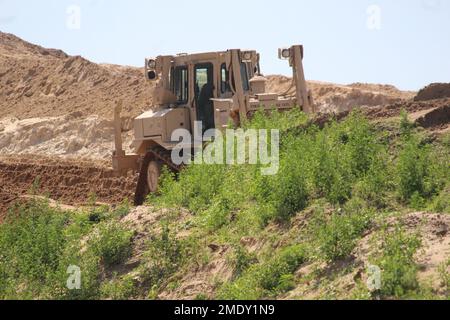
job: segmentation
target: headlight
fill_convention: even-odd
[[[251,61],[252,57],[252,52],[246,51],[242,53],[242,60],[245,61]]]
[[[289,49],[283,48],[285,49],[279,49],[279,58],[282,59],[289,59],[291,56],[291,50]]]
[[[156,60],[152,59],[148,59],[147,62],[147,67],[150,69],[155,69],[156,67]]]

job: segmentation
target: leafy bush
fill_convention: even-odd
[[[287,220],[292,215],[304,209],[307,205],[308,195],[305,178],[298,161],[295,157],[286,157],[281,162],[281,169],[277,175],[268,177],[262,177],[259,186],[259,201],[262,203],[267,203],[273,209],[273,217],[283,220]]]
[[[240,277],[232,283],[226,284],[222,287],[217,298],[229,300],[254,300],[292,289],[293,283],[293,279],[292,274],[297,270],[299,266],[305,262],[307,258],[306,251],[302,245],[295,245],[283,249],[266,262],[258,264],[252,266]]]
[[[402,201],[411,204],[411,206],[417,209],[421,209],[425,207],[426,202],[430,200],[440,192],[448,182],[448,178],[450,175],[450,169],[448,161],[448,149],[441,149],[428,145],[424,145],[417,136],[412,135],[403,141],[403,147],[399,153],[396,165],[397,183],[398,193]]]
[[[232,259],[232,263],[234,266],[234,277],[238,277],[244,273],[251,265],[257,262],[257,259],[255,254],[250,254],[243,246],[239,245],[235,246]]]
[[[416,192],[420,196],[425,195],[427,191],[425,188],[425,182],[428,176],[429,154],[430,150],[429,147],[423,147],[414,139],[409,139],[405,144],[399,155],[397,163],[398,189],[400,197],[405,201],[409,201]]]
[[[152,288],[157,287],[178,269],[182,262],[185,252],[184,253],[185,248],[182,242],[176,238],[171,232],[168,225],[164,222],[162,233],[149,242],[149,249],[145,252],[143,260],[144,261],[140,268],[140,273],[143,279],[143,283],[148,287]]]
[[[387,230],[381,234],[381,249],[379,255],[374,259],[374,264],[380,267],[382,271],[382,287],[380,291],[381,294],[388,297],[393,296],[399,298],[403,297],[415,290],[419,287],[417,276],[418,266],[415,261],[414,257],[417,251],[421,246],[421,239],[416,235],[408,234],[398,225],[395,230]]]
[[[4,223],[0,225],[0,282],[1,286],[0,297],[5,298],[32,298],[42,294],[42,287],[50,282],[59,265],[60,258],[66,243],[64,232],[65,227],[69,220],[68,214],[50,208],[47,202],[36,201],[28,205],[18,206],[11,210]]]
[[[116,221],[112,220],[99,224],[92,237],[89,241],[89,244],[94,253],[99,256],[106,265],[110,266],[118,264],[124,261],[131,253],[131,239],[133,234],[123,226]]]
[[[435,197],[434,198],[429,206],[429,210],[433,212],[440,213],[450,213],[450,187],[447,187],[442,191]]]
[[[118,300],[125,300],[130,298],[134,295],[136,291],[136,287],[135,282],[131,276],[127,275],[122,277],[116,277],[110,281],[104,283],[101,288],[101,293],[102,297],[109,299]]]
[[[357,242],[361,237],[363,232],[369,227],[370,222],[374,215],[372,211],[362,208],[360,203],[354,201],[346,206],[341,212],[335,212],[329,217],[323,215],[320,217],[316,218],[314,232],[318,246],[319,251],[324,260],[331,262],[340,259],[346,258],[353,250]]]

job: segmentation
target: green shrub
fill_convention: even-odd
[[[156,288],[160,285],[181,266],[185,252],[184,253],[185,247],[182,241],[178,240],[172,233],[166,223],[163,223],[163,229],[161,235],[154,238],[149,242],[149,248],[145,253],[143,259],[143,263],[140,268],[140,273],[142,277],[144,286],[152,288]]]
[[[98,255],[107,266],[117,265],[127,259],[131,253],[131,239],[133,234],[128,229],[124,227],[116,221],[112,220],[99,224],[92,237],[89,241],[90,247],[96,255]]]
[[[104,283],[101,288],[101,294],[103,298],[115,300],[123,300],[130,299],[135,294],[136,290],[135,282],[131,276],[125,276],[121,277],[116,277],[110,281]]]
[[[306,253],[304,247],[300,245],[283,248],[280,253],[272,260],[265,264],[261,269],[259,275],[261,285],[263,289],[270,291],[279,291],[282,289],[283,279],[286,275],[290,275],[297,270],[298,267],[306,261]]]
[[[423,147],[414,139],[410,139],[405,142],[404,148],[400,152],[397,163],[398,191],[400,196],[403,201],[408,202],[416,192],[420,197],[426,194],[425,183],[428,175],[429,157],[430,147]]]
[[[234,277],[236,278],[243,274],[251,265],[257,262],[257,259],[255,254],[250,254],[243,246],[239,245],[238,245],[234,247],[234,250],[232,259],[232,263],[234,267]]]
[[[388,204],[388,195],[390,191],[394,189],[390,176],[390,171],[392,171],[389,165],[388,155],[382,150],[380,150],[379,154],[373,158],[375,159],[371,164],[366,174],[359,181],[355,183],[352,192],[352,196],[364,200],[370,207],[379,208],[385,208]]]
[[[446,213],[450,214],[450,187],[447,187],[437,195],[432,201],[428,209],[433,212],[440,213]]]
[[[259,201],[270,205],[273,211],[273,216],[281,220],[286,220],[296,213],[302,210],[307,206],[308,196],[305,179],[298,161],[295,157],[285,157],[281,162],[281,168],[278,174],[274,176],[264,177],[261,178],[258,191],[259,193]]]
[[[64,229],[69,220],[68,214],[52,208],[44,201],[33,201],[28,204],[17,206],[10,211],[4,223],[0,225],[0,283],[3,287],[0,291],[0,298],[34,298],[42,294],[44,288],[51,280],[59,265],[60,258],[66,244]]]
[[[400,133],[403,137],[408,138],[411,136],[413,128],[414,128],[414,123],[411,122],[408,117],[408,113],[404,109],[401,111],[400,118],[401,116],[400,125]]]
[[[355,205],[352,203],[344,207],[343,211],[337,213],[335,212],[329,217],[323,215],[316,220],[314,230],[319,251],[324,260],[331,262],[348,257],[354,248],[357,242],[361,237],[363,233],[369,226],[374,214],[372,211],[361,208],[359,202]]]
[[[95,254],[92,250],[88,250],[84,251],[80,246],[80,241],[76,241],[67,247],[61,259],[60,265],[55,275],[56,279],[52,284],[48,284],[48,296],[52,299],[75,300],[82,300],[99,299],[102,277],[101,258]],[[68,271],[69,266],[75,266],[80,268],[81,274],[81,285],[80,289],[67,289],[66,284],[69,276]]]
[[[398,225],[395,230],[387,230],[380,235],[381,246],[379,255],[374,260],[374,265],[379,266],[382,271],[382,286],[380,293],[384,296],[401,298],[418,289],[419,285],[417,279],[418,266],[414,259],[415,254],[421,246],[421,239],[416,235],[412,234],[408,234]]]
[[[231,283],[224,285],[219,292],[218,299],[235,300],[255,300],[275,294],[291,290],[295,283],[292,275],[307,259],[306,251],[304,247],[300,245],[295,245],[283,249],[276,254],[267,261],[262,263],[251,266],[243,275]]]

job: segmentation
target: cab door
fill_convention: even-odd
[[[210,100],[215,97],[214,96],[215,89],[214,84],[214,67],[212,63],[202,63],[194,65],[194,87],[196,114],[197,121],[202,121],[203,133],[208,130],[215,128],[214,112],[213,101]]]

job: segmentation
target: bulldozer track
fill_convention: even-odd
[[[145,198],[149,192],[147,185],[147,168],[149,164],[152,160],[157,160],[161,162],[163,166],[165,166],[175,173],[179,173],[183,168],[183,166],[174,164],[171,159],[171,151],[158,147],[149,150],[146,155],[141,161],[140,170],[139,176],[136,188],[135,195],[134,203],[136,206],[144,204]]]

